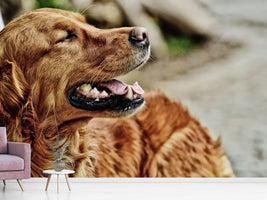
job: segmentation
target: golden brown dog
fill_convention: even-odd
[[[106,30],[98,29],[87,24],[85,18],[79,14],[61,10],[51,9],[41,9],[29,13],[9,23],[0,33],[0,125],[7,127],[9,140],[32,143],[32,176],[43,176],[42,170],[51,168],[51,163],[54,159],[53,154],[46,142],[54,142],[58,133],[61,146],[69,140],[71,141],[64,158],[66,162],[72,164],[68,166],[76,171],[75,176],[100,177],[229,177],[233,175],[230,163],[221,148],[219,142],[212,140],[207,129],[201,126],[180,103],[174,102],[158,91],[153,91],[143,95],[143,90],[137,83],[129,85],[113,78],[126,73],[145,63],[149,57],[150,51],[148,36],[144,28],[122,28]],[[129,118],[121,118],[129,115],[133,116]]]

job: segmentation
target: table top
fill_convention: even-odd
[[[58,175],[63,174],[72,174],[76,172],[72,170],[64,170],[60,171],[50,170],[44,170],[43,173],[46,174],[54,174]]]

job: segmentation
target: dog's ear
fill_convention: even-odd
[[[5,62],[0,65],[0,112],[5,116],[9,118],[14,118],[19,115],[20,111],[22,110],[30,95],[30,88],[21,70],[14,62],[4,61]]]

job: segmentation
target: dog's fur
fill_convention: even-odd
[[[94,77],[95,81],[108,80],[129,71],[131,66],[138,60],[138,50],[128,43],[129,32],[134,28],[124,28],[105,30],[101,30],[86,24],[85,18],[79,14],[61,10],[49,9],[41,9],[29,13],[9,23],[0,33],[0,126],[6,126],[9,140],[30,143],[32,148],[32,176],[43,176],[42,170],[49,169],[54,158],[47,141],[54,142],[58,132],[61,146],[67,141],[71,141],[64,158],[66,162],[72,164],[67,167],[76,170],[75,176],[100,177],[230,177],[234,175],[231,166],[221,147],[219,142],[212,139],[207,129],[201,126],[180,103],[172,101],[159,91],[151,91],[144,95],[146,104],[142,110],[130,118],[117,118],[128,114],[105,111],[88,111],[72,107],[66,98],[66,88]],[[70,30],[76,32],[78,36],[75,40],[66,42],[59,41]],[[100,71],[99,66],[106,61],[105,71]]]

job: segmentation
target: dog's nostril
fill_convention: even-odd
[[[141,27],[136,27],[138,28],[133,29],[131,35],[133,39],[140,41],[142,41],[147,38],[147,32],[145,28]]]
[[[133,45],[140,46],[148,45],[149,44],[147,30],[145,28],[141,27],[137,27],[135,28],[131,31],[129,36],[129,40]]]

